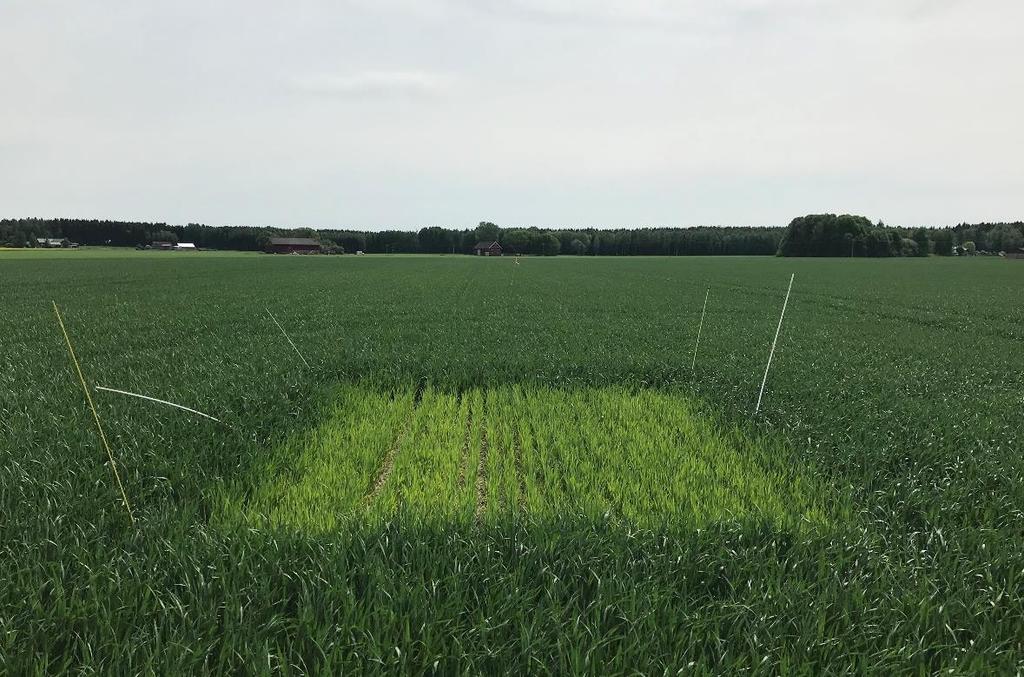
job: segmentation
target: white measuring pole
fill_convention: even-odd
[[[117,389],[99,386],[95,386],[95,390],[109,392],[123,395],[130,396],[180,409],[214,421],[223,424],[220,420],[209,415],[182,405],[140,394]]]
[[[695,370],[695,365],[704,320],[710,291],[710,286],[708,286],[704,302],[694,349],[693,359],[691,367],[691,371]]]
[[[293,348],[307,368],[311,367],[289,336],[282,326],[277,320],[269,309],[270,308],[265,308],[268,314],[280,330],[286,339]]]
[[[789,285],[773,342],[766,367],[754,413],[756,415],[759,411],[764,392],[768,374],[771,365],[783,322],[795,275],[795,273],[792,273]]]

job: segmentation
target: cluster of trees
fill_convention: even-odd
[[[928,256],[933,251],[941,255],[952,254],[953,236],[949,229],[930,230],[924,228],[908,229],[888,227],[880,221],[873,225],[866,217],[853,215],[813,214],[794,219],[786,229],[779,247],[779,256],[870,257]]]
[[[64,237],[84,245],[134,246],[155,241],[192,242],[203,249],[264,250],[271,236],[312,237],[327,246],[336,246],[348,252],[363,251],[369,253],[471,253],[477,243],[498,241],[506,252],[533,255],[742,255],[774,255],[778,249],[783,229],[772,227],[744,228],[718,227],[620,229],[609,230],[589,228],[579,229],[503,228],[487,221],[471,229],[430,227],[415,231],[388,230],[375,232],[328,229],[291,229],[244,227],[219,227],[193,223],[183,226],[156,223],[66,219],[0,219],[0,246],[34,247],[36,238]]]
[[[951,238],[956,245],[966,250],[996,252],[1007,252],[1019,250],[1024,246],[1024,222],[1018,222],[1008,223],[989,223],[969,224],[963,223],[951,228]]]

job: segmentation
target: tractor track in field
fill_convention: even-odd
[[[489,444],[486,427],[482,429],[481,445],[476,480],[476,502],[475,515],[477,522],[481,522],[487,505],[487,465],[489,450]]]
[[[396,437],[394,442],[382,461],[378,474],[373,486],[364,498],[365,503],[372,503],[383,489],[392,473],[394,469],[397,457],[403,442],[412,430],[418,406],[418,401],[414,407],[404,428]]]
[[[472,432],[472,400],[467,398],[466,424],[462,449],[461,448],[460,469],[458,483],[459,489],[464,489],[466,486],[470,462],[470,447]]]
[[[513,435],[514,453],[514,460],[516,472],[518,496],[514,502],[516,511],[525,512],[526,504],[526,489],[521,436],[517,427]]]

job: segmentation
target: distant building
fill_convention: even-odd
[[[152,245],[152,249],[167,250],[172,250],[175,246],[173,242],[167,241],[153,241]]]
[[[480,256],[502,256],[502,249],[498,242],[486,242],[482,241],[477,243],[473,249],[474,254]]]
[[[1006,258],[1013,259],[1024,259],[1024,249],[1017,249],[1017,250],[1005,252]]]
[[[197,251],[197,248],[194,243],[180,242],[173,248],[176,250],[193,251]]]
[[[72,243],[66,238],[37,238],[36,243],[37,247],[50,248],[56,248],[71,247]]]
[[[319,253],[320,249],[320,243],[313,239],[309,238],[299,238],[271,237],[266,249],[267,253],[299,253],[304,254]]]

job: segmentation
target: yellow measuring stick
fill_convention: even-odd
[[[64,337],[72,360],[75,367],[88,404],[91,411],[104,448],[108,456],[115,479],[120,491],[126,509],[132,525],[135,526],[135,520],[120,476],[96,409],[90,395],[89,390],[82,371],[72,346],[70,339],[63,322],[58,308],[54,300],[53,306],[56,316]]]

